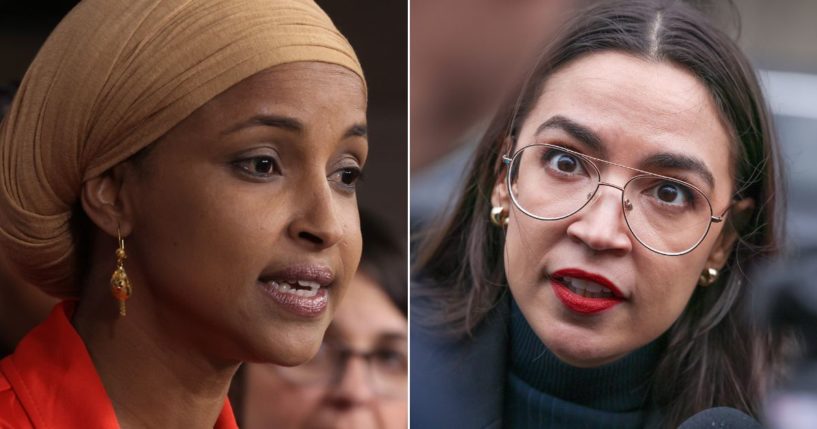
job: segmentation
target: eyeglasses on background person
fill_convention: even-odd
[[[374,394],[384,398],[401,399],[406,397],[407,383],[408,357],[404,338],[392,344],[384,345],[368,350],[358,350],[347,346],[338,341],[324,341],[317,355],[307,363],[294,367],[268,366],[283,378],[292,383],[305,386],[326,387],[340,384],[350,371],[350,366],[356,363],[364,365],[369,386]]]
[[[564,219],[580,211],[590,202],[602,186],[607,186],[620,190],[622,210],[628,227],[638,242],[655,253],[670,256],[677,256],[691,252],[704,240],[712,224],[722,222],[728,208],[719,215],[715,215],[709,198],[699,187],[678,179],[622,165],[580,153],[564,147],[547,144],[533,144],[522,147],[510,156],[503,156],[503,163],[508,166],[507,184],[513,204],[525,214],[538,220],[553,221]],[[618,167],[637,173],[621,186],[601,180],[601,172],[598,163]],[[704,181],[710,180],[704,172],[702,176]]]

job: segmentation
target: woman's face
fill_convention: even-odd
[[[317,351],[326,328],[357,267],[362,248],[354,183],[367,156],[365,91],[360,77],[344,68],[330,64],[302,62],[277,66],[249,77],[205,104],[161,138],[120,186],[131,212],[126,267],[134,285],[134,294],[128,304],[129,314],[146,307],[169,335],[197,350],[203,349],[218,362],[260,361],[291,365],[306,361]]]
[[[365,274],[357,274],[347,296],[326,334],[326,341],[354,351],[357,356],[348,358],[341,365],[333,380],[316,381],[309,384],[296,382],[292,372],[302,369],[276,368],[271,365],[250,364],[246,368],[244,414],[243,426],[249,429],[278,427],[312,429],[347,428],[396,429],[406,427],[407,415],[406,385],[407,339],[407,320],[378,285]],[[370,371],[376,371],[375,366],[395,373],[388,378],[395,381],[390,385],[401,386],[402,395],[382,395],[373,384]],[[315,369],[316,363],[309,363],[302,370]],[[369,364],[361,358],[360,353],[369,354]]]
[[[721,238],[723,223],[714,223],[704,241],[694,251],[682,256],[665,256],[650,251],[634,239],[623,216],[621,189],[602,185],[591,201],[576,214],[558,221],[539,221],[524,214],[509,200],[505,178],[495,187],[493,202],[509,209],[504,258],[509,287],[524,316],[545,345],[564,361],[578,367],[593,367],[613,361],[660,337],[682,313],[705,267],[721,268],[731,247],[731,240]],[[621,53],[596,53],[576,60],[550,76],[537,103],[523,123],[516,148],[536,143],[558,145],[615,163],[681,179],[699,187],[709,198],[716,216],[730,205],[732,189],[730,138],[706,89],[691,73],[668,63],[647,61]],[[638,172],[600,163],[601,181],[621,187]],[[614,306],[595,306],[595,297],[610,292],[600,275],[620,291],[621,297]],[[704,178],[706,174],[693,168],[696,163],[714,179],[711,187]],[[588,299],[585,290],[598,292]],[[578,290],[563,287],[569,282]]]

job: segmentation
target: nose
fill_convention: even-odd
[[[295,215],[288,228],[289,235],[296,241],[310,248],[318,250],[331,247],[339,242],[343,238],[344,228],[341,214],[341,208],[329,184],[325,178],[303,186],[291,201],[296,206]]]
[[[330,401],[335,407],[343,409],[350,408],[366,404],[373,400],[375,396],[371,386],[368,374],[368,364],[365,358],[361,356],[351,355],[346,361],[337,383],[331,388],[330,397]]]
[[[575,214],[567,229],[568,236],[595,251],[608,251],[623,254],[630,252],[633,244],[622,211],[621,195],[622,189],[617,186],[605,183],[601,183],[600,187],[590,203],[579,212]]]

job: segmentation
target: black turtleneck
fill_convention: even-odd
[[[512,302],[510,330],[510,363],[506,388],[504,417],[505,427],[514,428],[568,428],[572,429],[591,428],[644,428],[647,415],[647,398],[650,378],[659,358],[662,348],[660,339],[612,363],[594,368],[577,368],[563,362],[550,352],[532,330],[516,304]]]

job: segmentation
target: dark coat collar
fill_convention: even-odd
[[[411,427],[434,428],[502,428],[503,399],[507,374],[507,355],[509,347],[508,327],[510,314],[510,305],[507,296],[502,297],[496,307],[476,329],[473,336],[460,339],[445,338],[431,330],[416,323],[416,317],[412,317],[411,328]],[[417,306],[422,307],[423,302],[412,299],[413,315]]]

